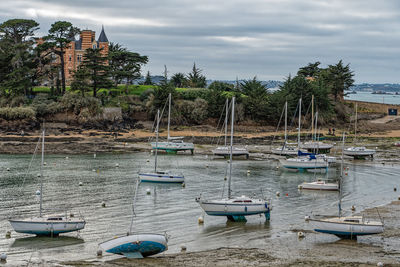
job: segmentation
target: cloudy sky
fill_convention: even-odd
[[[355,79],[357,83],[367,82],[376,83],[400,83],[400,1],[393,0],[195,0],[59,0],[0,0],[0,15],[1,21],[13,18],[29,18],[41,23],[38,35],[44,35],[55,20],[68,20],[81,29],[91,29],[96,31],[97,37],[103,24],[109,41],[120,43],[132,51],[149,56],[150,63],[144,68],[154,75],[161,74],[166,64],[170,75],[179,72],[189,73],[194,61],[208,79],[228,80],[249,79],[255,76],[261,80],[283,80],[289,74],[295,74],[299,68],[311,62],[320,61],[323,67],[336,63],[341,59],[355,71]]]

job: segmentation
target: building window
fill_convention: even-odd
[[[97,45],[95,44],[93,44],[93,49],[96,49],[97,47]]]
[[[82,60],[82,55],[77,55],[77,62],[81,62]]]

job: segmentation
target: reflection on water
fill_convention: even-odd
[[[290,229],[310,228],[304,221],[304,216],[308,214],[337,214],[338,193],[332,192],[298,191],[298,186],[301,182],[328,178],[333,179],[338,177],[339,170],[331,169],[327,174],[301,173],[286,172],[276,168],[279,162],[271,160],[265,161],[237,160],[233,162],[232,190],[235,195],[256,193],[271,197],[273,208],[270,222],[266,222],[264,216],[249,216],[247,223],[232,223],[221,217],[205,216],[205,225],[199,225],[197,221],[202,211],[195,199],[201,192],[205,198],[221,198],[223,188],[228,188],[224,178],[227,165],[226,160],[212,160],[203,156],[173,155],[161,155],[159,159],[159,169],[177,169],[185,173],[186,187],[176,184],[153,184],[143,183],[139,186],[134,228],[136,232],[169,233],[169,253],[179,251],[181,245],[185,245],[191,251],[231,246],[262,247],[269,243],[272,238],[293,234]],[[32,258],[38,260],[49,260],[94,259],[100,242],[127,232],[131,219],[133,194],[138,171],[153,168],[152,156],[147,153],[98,155],[95,160],[92,155],[52,155],[46,156],[47,164],[44,168],[43,206],[50,213],[57,211],[71,211],[84,217],[87,223],[77,239],[77,233],[71,233],[52,239],[38,238],[12,232],[12,239],[0,239],[0,252],[7,252],[9,264]],[[35,193],[39,188],[39,159],[35,160],[33,170],[22,185],[23,176],[30,161],[30,155],[0,155],[0,223],[1,235],[12,228],[6,220],[11,217],[24,217],[37,216],[39,207]],[[350,207],[355,204],[358,212],[365,208],[383,204],[397,198],[397,193],[392,191],[394,186],[400,187],[399,166],[385,166],[368,162],[362,163],[346,163],[350,168],[344,179],[344,189],[343,208],[351,214]],[[103,201],[107,204],[104,209],[101,204]],[[252,171],[247,176],[247,170]],[[280,192],[279,198],[275,192]]]

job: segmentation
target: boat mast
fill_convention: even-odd
[[[159,129],[160,112],[159,108],[157,111],[157,116],[156,133],[156,144],[155,157],[155,161],[154,172],[157,173],[157,162],[158,146]]]
[[[233,142],[233,138],[234,120],[234,111],[235,101],[235,97],[232,97],[232,107],[231,124],[231,131],[230,148],[230,163],[229,172],[228,189],[228,199],[232,198],[231,197],[231,185],[232,167],[232,156]]]
[[[285,103],[285,128],[284,139],[285,141],[284,146],[286,146],[287,140],[287,100]]]
[[[137,179],[137,183],[136,184],[134,198],[132,206],[132,216],[129,230],[129,234],[133,233],[132,232],[133,222],[134,217],[136,216],[135,211],[136,202],[137,198],[139,183],[139,179]]]
[[[168,127],[167,125],[168,139],[166,140],[170,140],[170,121],[171,105],[171,93],[169,93],[169,98],[168,102],[169,100],[168,115]]]
[[[225,103],[226,107],[225,112],[226,112],[225,119],[225,134],[224,145],[226,148],[227,144],[227,129],[228,119],[229,105],[229,101],[230,100],[226,99],[226,105]]]
[[[43,173],[44,155],[44,150],[45,134],[45,130],[43,127],[42,138],[42,153],[41,157],[40,174],[40,178],[41,176],[40,183],[40,212],[39,217],[42,217],[42,206],[43,184]]]
[[[301,104],[302,100],[300,97],[299,102],[299,111],[298,126],[298,150],[300,150],[300,135],[301,119]]]
[[[344,152],[344,146],[345,136],[345,132],[343,132],[342,148],[342,152],[341,169],[339,183],[339,202],[338,207],[339,213],[339,217],[341,217],[342,210],[341,206],[342,198],[342,188],[343,170]]]
[[[355,109],[355,122],[354,137],[354,143],[356,143],[356,139],[357,125],[357,121],[358,117],[357,119],[358,112],[357,114],[358,109],[358,105],[356,102]]]
[[[312,136],[312,141],[316,140],[313,138],[315,138],[314,133],[314,95],[312,95],[312,114],[311,112],[312,116],[312,134],[311,132]]]

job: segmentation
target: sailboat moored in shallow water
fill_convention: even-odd
[[[244,195],[237,197],[232,197],[231,192],[232,161],[233,135],[234,115],[235,97],[233,97],[232,100],[231,133],[230,148],[229,175],[228,182],[228,196],[229,197],[215,200],[210,200],[199,198],[195,199],[200,205],[203,210],[209,215],[214,216],[226,216],[228,220],[235,221],[246,221],[245,216],[261,214],[265,214],[266,219],[269,220],[270,218],[270,209],[271,211],[270,201],[263,199],[259,199],[248,197]]]

